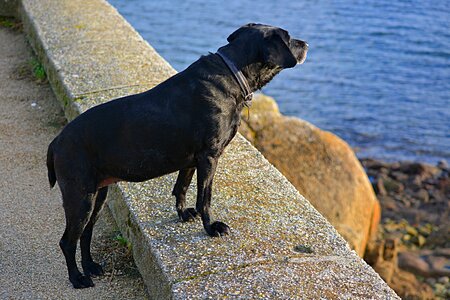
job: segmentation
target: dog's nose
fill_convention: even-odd
[[[306,50],[308,50],[309,46],[309,45],[306,41],[302,41],[302,48]]]
[[[306,41],[298,40],[294,40],[295,42],[295,46],[301,48],[305,50],[308,50],[309,46],[309,45]]]

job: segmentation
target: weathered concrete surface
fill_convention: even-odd
[[[45,163],[47,145],[61,128],[63,116],[60,106],[48,84],[37,84],[30,74],[30,66],[31,52],[22,33],[0,27],[0,193],[0,299],[148,299],[142,278],[126,275],[106,276],[95,280],[96,287],[88,290],[75,290],[69,282],[64,257],[58,246],[65,224],[61,195],[57,189],[50,190]],[[116,231],[112,217],[107,218],[109,210],[104,210],[94,232],[93,249],[99,249],[102,241],[110,239],[112,232]],[[94,252],[95,257],[101,264],[105,259]]]
[[[29,35],[29,39],[38,56],[48,67],[47,72],[49,79],[58,98],[63,103],[66,116],[71,119],[94,104],[128,94],[146,90],[160,82],[161,78],[166,78],[175,74],[175,70],[150,46],[142,38],[110,5],[103,1],[22,1],[19,11],[23,17],[24,29]]]
[[[122,183],[110,192],[109,204],[123,232],[132,241],[135,260],[152,296],[157,299],[174,298],[203,298],[232,297],[231,291],[235,289],[242,291],[242,297],[252,297],[251,291],[259,289],[265,293],[276,290],[276,295],[283,298],[301,298],[305,295],[352,295],[362,298],[396,298],[395,294],[347,245],[334,229],[261,154],[239,135],[234,140],[219,163],[213,194],[212,209],[217,219],[227,222],[232,227],[232,235],[223,239],[207,237],[200,222],[180,223],[177,219],[171,189],[175,181],[175,174],[163,177],[140,184]],[[45,65],[56,94],[63,104],[69,118],[101,102],[149,88],[176,72],[104,1],[65,0],[56,2],[49,0],[35,1],[23,0],[20,12],[31,41]],[[188,202],[193,203],[195,191],[194,185],[188,195]]]
[[[340,256],[320,256],[310,255],[310,256],[290,258],[285,260],[251,265],[245,268],[240,268],[196,278],[190,281],[185,281],[175,284],[173,290],[175,299],[192,298],[206,299],[211,295],[227,295],[231,298],[299,299],[361,299],[374,298],[374,290],[381,291],[377,298],[389,298],[390,294],[383,282],[379,281],[377,275],[373,273],[370,281],[368,277],[370,267],[360,261]]]

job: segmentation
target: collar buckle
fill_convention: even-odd
[[[254,93],[252,92],[248,94],[247,94],[244,99],[245,99],[245,103],[247,107],[251,105],[251,103]]]

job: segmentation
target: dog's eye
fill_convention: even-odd
[[[282,29],[281,28],[281,32],[279,34],[284,42],[288,44],[289,44],[291,38],[290,37],[289,33],[286,31]]]

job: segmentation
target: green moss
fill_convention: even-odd
[[[294,247],[294,251],[296,252],[309,254],[313,253],[313,251],[311,247],[307,245],[298,245]]]
[[[33,74],[35,78],[39,81],[45,81],[47,77],[45,70],[43,66],[40,61],[35,58],[34,58],[30,60],[30,66],[31,64]]]
[[[77,29],[82,29],[86,28],[86,25],[84,24],[78,24],[73,27]]]
[[[70,102],[70,98],[65,94],[63,92],[62,97],[62,103],[65,109],[68,105],[69,107]]]
[[[84,99],[85,100],[87,97],[85,96],[79,96],[77,97],[72,101],[78,103],[82,103]]]
[[[123,237],[121,233],[118,233],[114,238],[114,240],[118,242],[120,246],[125,247],[127,248],[130,253],[131,253],[132,245],[125,237]]]
[[[16,27],[18,23],[16,22],[14,18],[8,17],[0,16],[0,27],[7,28],[14,28]]]

